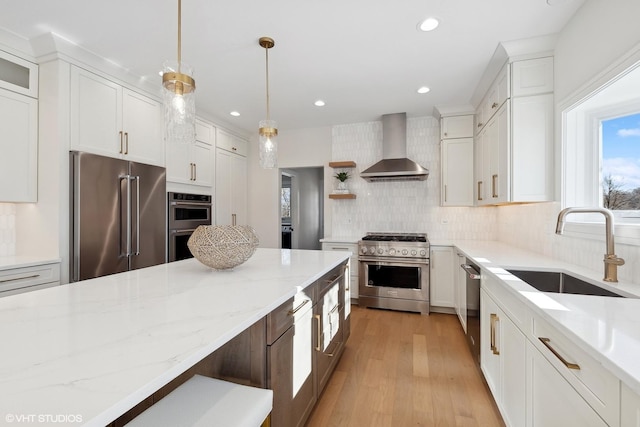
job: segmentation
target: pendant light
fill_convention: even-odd
[[[258,44],[265,49],[266,57],[266,120],[259,121],[259,155],[261,167],[271,169],[277,167],[277,135],[278,133],[276,121],[270,119],[269,92],[269,71],[268,52],[270,48],[274,47],[275,43],[273,39],[268,37],[261,37]]]
[[[195,144],[195,121],[196,117],[195,106],[195,81],[192,76],[193,68],[181,61],[181,0],[178,0],[178,26],[177,61],[166,61],[163,65],[163,73],[162,78],[165,133],[165,141],[169,143],[178,143]]]

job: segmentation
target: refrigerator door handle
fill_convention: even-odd
[[[132,175],[125,175],[120,178],[126,180],[126,193],[125,197],[126,203],[126,212],[125,216],[126,226],[126,238],[125,251],[124,255],[128,258],[131,254],[132,245],[131,238],[132,231],[131,228],[131,214],[132,210],[131,205],[131,183]]]
[[[136,250],[132,255],[140,255],[140,176],[133,176],[132,179],[136,181]]]

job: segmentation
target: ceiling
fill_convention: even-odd
[[[273,37],[276,46],[269,51],[271,118],[277,120],[280,130],[308,128],[378,120],[382,114],[404,112],[410,117],[431,115],[435,106],[467,106],[499,42],[558,33],[585,0],[274,0],[270,1],[242,0],[219,2],[203,0],[182,0],[182,59],[195,67],[198,113],[213,120],[220,120],[246,132],[255,133],[260,119],[265,119],[265,51],[257,43],[261,36]],[[0,27],[29,40],[45,33],[52,32],[127,69],[134,75],[160,81],[159,72],[164,60],[177,58],[177,0],[32,0],[26,1],[0,0]],[[435,31],[425,33],[417,29],[418,22],[429,16],[439,17],[441,24]],[[432,91],[421,95],[416,92],[420,86],[428,86]],[[326,101],[324,108],[313,106],[317,98]],[[228,115],[233,109],[241,113],[238,118]]]

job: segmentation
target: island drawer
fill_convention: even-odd
[[[270,345],[274,342],[292,326],[299,317],[313,307],[313,296],[315,288],[315,284],[300,292],[267,315],[267,344]]]

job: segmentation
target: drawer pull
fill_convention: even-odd
[[[539,337],[538,339],[569,369],[580,370],[580,366],[577,364],[569,362],[563,357],[552,347],[550,343],[551,339],[544,337]]]
[[[331,250],[342,250],[346,251],[350,250],[350,248],[340,247],[331,247]]]
[[[20,277],[10,279],[6,279],[0,280],[0,283],[5,283],[9,282],[22,280],[31,279],[35,278],[40,277],[40,274],[35,274],[35,275]]]
[[[292,316],[293,315],[297,312],[311,300],[305,299],[300,305],[293,309],[288,311],[288,315]]]
[[[490,315],[490,348],[494,355],[499,355],[500,353],[497,347],[496,342],[496,323],[499,322],[499,319],[497,315],[498,314],[492,313]]]
[[[317,345],[315,348],[316,351],[321,351],[321,340],[322,336],[321,323],[321,316],[317,314],[313,316],[317,321]]]

